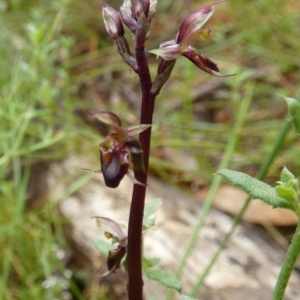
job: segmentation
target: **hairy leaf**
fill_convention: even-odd
[[[281,173],[280,179],[282,183],[287,183],[291,180],[295,179],[295,176],[285,167],[284,167]]]
[[[145,273],[148,278],[159,282],[163,285],[169,288],[177,290],[179,292],[181,292],[182,287],[180,281],[176,278],[174,274],[169,273],[162,270],[158,270],[148,269]]]
[[[224,169],[220,169],[216,174],[223,176],[231,185],[237,186],[241,188],[254,198],[257,198],[262,200],[268,204],[273,206],[274,208],[279,207],[290,209],[294,211],[293,205],[284,199],[278,196],[276,192],[275,188],[273,188],[267,184],[256,179],[246,174],[240,172]]]

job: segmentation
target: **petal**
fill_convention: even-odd
[[[143,14],[144,14],[144,1],[140,0],[131,0],[132,6],[132,12],[133,16],[136,20],[140,18],[139,17]],[[149,10],[149,5],[148,8]]]
[[[95,115],[88,111],[84,109],[80,108],[76,108],[74,111],[74,113],[80,117],[86,124],[90,126],[100,134],[105,136],[109,134],[108,126],[106,126],[106,123],[98,119]]]
[[[146,17],[148,16],[149,12],[150,4],[150,0],[144,0],[142,1],[143,5],[143,9]]]
[[[126,248],[119,246],[117,247],[119,248],[110,251],[107,259],[107,263],[108,271],[98,277],[103,278],[113,273],[119,268],[120,268],[120,264],[122,260],[126,253]]]
[[[114,139],[120,142],[121,142],[126,139],[127,133],[126,129],[121,128],[121,121],[119,117],[115,114],[111,112],[105,111],[96,111],[92,112],[90,111],[86,111],[86,113],[90,118],[93,117],[95,125],[97,122],[104,123],[110,131],[113,138]],[[105,145],[106,143],[105,142],[101,143],[101,144]]]
[[[158,65],[157,74],[159,76],[161,75],[167,78],[163,78],[164,84],[170,76],[171,73],[176,61],[175,59],[171,60],[168,60],[168,61],[161,58]]]
[[[177,38],[177,43],[181,44],[192,35],[196,31],[200,29],[207,21],[211,16],[213,13],[216,6],[217,5],[227,0],[223,0],[221,1],[220,1],[204,7],[196,11],[190,15],[182,22]]]
[[[126,249],[124,247],[118,246],[118,248],[110,251],[107,259],[107,266],[109,271],[115,272],[119,267],[120,269],[120,263],[122,259],[126,253]]]
[[[147,16],[147,18],[148,22],[152,22],[151,21],[156,12],[157,2],[157,0],[150,0],[150,3],[149,12]]]
[[[176,45],[177,44],[175,39],[167,41],[166,41],[160,44],[159,48],[164,48],[169,46]]]
[[[131,31],[131,32],[135,33],[137,24],[136,20],[133,15],[132,12],[132,4],[131,0],[124,0],[124,1],[121,7],[120,8],[120,15],[124,23]]]
[[[98,118],[101,121],[109,125],[111,125],[121,127],[121,121],[119,117],[115,114],[111,112],[105,111],[96,111],[90,112],[92,111],[87,111],[85,112],[91,116]]]
[[[195,49],[190,46],[186,51],[182,52],[182,55],[186,57],[191,61],[198,67],[204,71],[212,75],[222,77],[233,76],[231,75],[224,75],[220,73],[220,71],[215,63],[207,57],[196,51],[196,49]]]
[[[138,124],[140,125],[135,125],[128,127],[128,135],[132,136],[135,135],[136,135],[144,131],[153,125],[149,124]]]
[[[117,151],[110,150],[105,152],[101,150],[100,151],[101,170],[103,174],[104,179],[106,186],[111,187],[109,188],[114,188],[118,187],[121,181],[127,173],[129,169],[129,153],[124,149]]]
[[[91,217],[96,219],[98,226],[106,232],[110,233],[112,236],[118,239],[118,241],[122,247],[126,247],[127,245],[127,235],[124,233],[119,224],[111,219],[103,217],[95,216],[96,217]]]
[[[156,57],[161,57],[166,60],[173,60],[177,58],[181,55],[181,45],[179,44],[173,44],[168,42],[164,42],[166,43],[161,44],[159,49],[150,50],[149,52],[158,56]]]

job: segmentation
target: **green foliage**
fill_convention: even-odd
[[[18,299],[22,300],[31,299],[56,299],[73,294],[76,299],[83,299],[82,293],[76,284],[73,276],[62,260],[61,253],[68,250],[62,228],[66,222],[57,211],[54,201],[60,201],[49,194],[45,205],[34,209],[28,209],[28,185],[32,170],[32,164],[36,165],[49,159],[62,159],[76,144],[73,113],[74,103],[70,91],[70,71],[61,63],[68,60],[74,44],[74,39],[61,34],[61,29],[66,16],[66,7],[63,1],[56,1],[50,5],[37,5],[33,9],[28,1],[11,1],[8,11],[0,2],[0,8],[6,12],[1,15],[0,30],[0,84],[1,88],[0,99],[1,138],[0,149],[0,195],[1,199],[0,208],[0,241],[3,246],[0,250],[1,273],[0,284],[0,298],[4,300]],[[78,176],[64,192],[64,196],[77,190],[87,180],[86,176]],[[74,175],[70,174],[66,178]]]
[[[296,132],[297,130],[298,135],[300,135],[300,100],[298,99],[290,98],[286,97],[285,100],[286,100],[288,105],[291,118],[291,119],[295,126]]]
[[[260,199],[268,204],[273,206],[274,208],[278,207],[287,208],[291,210],[295,210],[292,204],[284,199],[278,196],[275,188],[273,188],[267,184],[252,177],[246,174],[239,172],[224,169],[217,171],[217,174],[223,176],[231,185],[237,186],[241,188],[251,196],[254,198]]]
[[[152,258],[150,259],[143,257],[143,271],[153,267],[157,265],[159,263],[160,259],[158,258]]]
[[[105,257],[109,257],[108,256],[109,251],[115,248],[112,244],[99,239],[98,239],[94,241],[94,244],[98,252],[105,256]]]
[[[182,296],[179,297],[178,300],[197,300],[197,299],[187,296],[182,295]]]
[[[145,206],[144,210],[143,229],[146,230],[154,226],[155,222],[155,217],[154,215],[162,204],[162,200],[159,198],[155,198],[157,199],[154,199]]]
[[[148,278],[159,282],[163,285],[167,287],[179,291],[177,292],[181,292],[182,287],[180,282],[176,277],[174,274],[166,272],[162,270],[159,270],[149,269],[147,270],[146,270],[145,274]]]
[[[292,204],[293,208],[293,210],[298,214],[296,215],[300,216],[299,192],[299,185],[298,180],[285,166],[281,173],[281,181],[278,182],[279,186],[276,187],[276,191],[278,195],[282,198],[287,200],[288,202]]]

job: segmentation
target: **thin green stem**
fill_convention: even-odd
[[[191,296],[195,296],[201,288],[203,284],[206,277],[209,273],[216,262],[223,249],[224,249],[231,237],[237,226],[240,222],[244,213],[248,207],[250,203],[252,198],[248,197],[245,203],[239,212],[234,219],[232,226],[230,230],[226,235],[213,256],[209,264],[206,268],[201,276],[198,281],[193,288],[190,294]],[[261,167],[257,176],[257,179],[262,180],[264,179],[271,165],[278,154],[292,125],[290,121],[286,120],[286,121],[272,149],[265,162]]]
[[[287,253],[281,270],[278,278],[272,298],[274,300],[282,300],[290,277],[300,252],[300,216],[298,220],[298,225]]]
[[[205,222],[207,216],[212,206],[213,201],[221,183],[222,179],[220,176],[215,176],[213,180],[207,197],[200,214],[199,219],[190,241],[188,247],[177,271],[176,276],[181,277],[184,269],[191,254],[194,248],[201,230]],[[236,122],[230,139],[227,145],[221,162],[218,168],[226,168],[229,164],[231,159],[234,152],[235,147],[238,141],[240,133],[245,121],[248,114],[248,109],[251,102],[253,90],[253,85],[248,86],[244,99],[241,101],[238,113]],[[166,298],[167,300],[171,299],[173,292],[169,291]]]

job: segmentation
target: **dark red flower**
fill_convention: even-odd
[[[97,130],[105,124],[109,129],[110,133],[106,137],[104,141],[100,145],[100,154],[101,170],[94,170],[94,172],[102,172],[104,179],[106,185],[111,188],[117,188],[125,175],[129,175],[129,171],[130,161],[132,164],[134,173],[144,171],[143,152],[139,140],[133,136],[149,128],[152,125],[136,125],[126,128],[122,128],[120,120],[118,116],[110,112],[106,112],[104,111],[93,113],[81,110],[76,110],[86,122]],[[141,184],[137,180],[133,179],[134,184]]]

